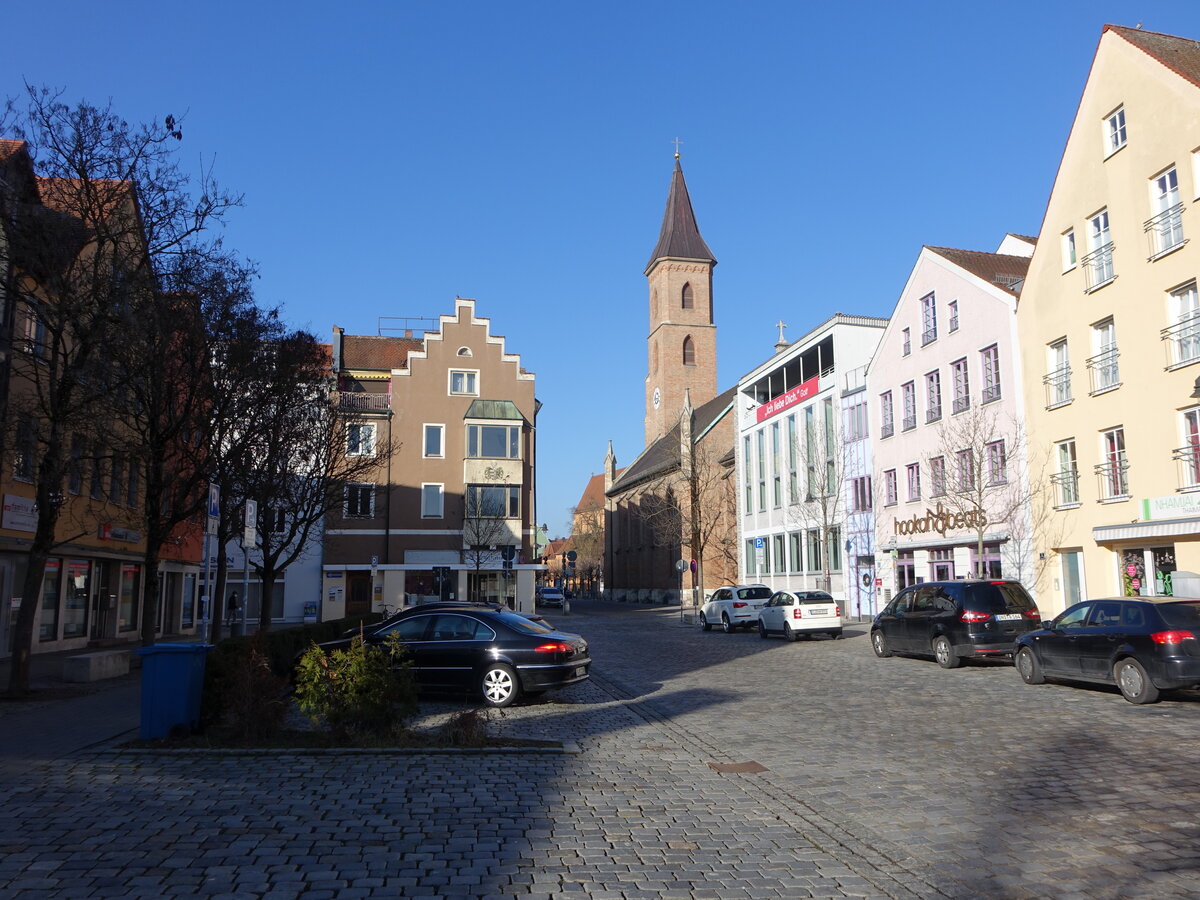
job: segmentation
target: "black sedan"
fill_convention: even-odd
[[[1026,684],[1042,684],[1047,676],[1116,685],[1127,701],[1139,704],[1156,702],[1162,690],[1200,686],[1200,600],[1180,600],[1168,597],[1157,598],[1122,597],[1089,600],[1073,605],[1042,628],[1018,637],[1014,664]]]
[[[487,706],[508,707],[522,695],[530,696],[587,679],[591,662],[586,641],[578,635],[567,633],[501,606],[433,603],[406,609],[388,619],[381,627],[363,631],[367,644],[381,644],[394,633],[407,650],[413,675],[422,691],[449,691],[478,694]],[[349,646],[352,636],[319,645],[328,651]]]

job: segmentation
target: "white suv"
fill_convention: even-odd
[[[753,628],[757,622],[758,612],[769,600],[772,595],[771,589],[762,584],[721,587],[715,591],[702,607],[699,616],[699,625],[705,631],[710,630],[713,625],[719,622],[724,632],[729,633],[738,628]]]
[[[841,638],[843,629],[839,606],[831,595],[823,591],[778,591],[758,613],[758,625],[760,636],[766,638],[770,634],[780,634],[790,641],[795,641],[801,634],[808,635],[824,633],[833,638]]]

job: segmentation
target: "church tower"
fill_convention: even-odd
[[[649,291],[650,330],[648,340],[648,374],[646,379],[645,438],[647,447],[678,423],[687,395],[696,408],[717,395],[716,332],[713,320],[712,277],[716,261],[699,231],[677,154],[658,243],[645,270]]]

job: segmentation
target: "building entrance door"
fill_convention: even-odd
[[[1065,608],[1079,602],[1083,596],[1081,577],[1081,551],[1062,551],[1063,591]]]
[[[365,614],[371,612],[371,576],[369,572],[347,572],[347,589],[346,616]]]

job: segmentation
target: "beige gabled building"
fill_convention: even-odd
[[[1200,262],[1200,215],[1194,203],[1200,196],[1200,42],[1111,25],[1104,28],[1059,167],[1019,305],[1018,318],[1032,464],[1043,465],[1046,513],[1038,523],[1038,550],[1048,558],[1036,595],[1044,615],[1087,596],[1175,593],[1178,571],[1200,572],[1200,297],[1196,294]]]

